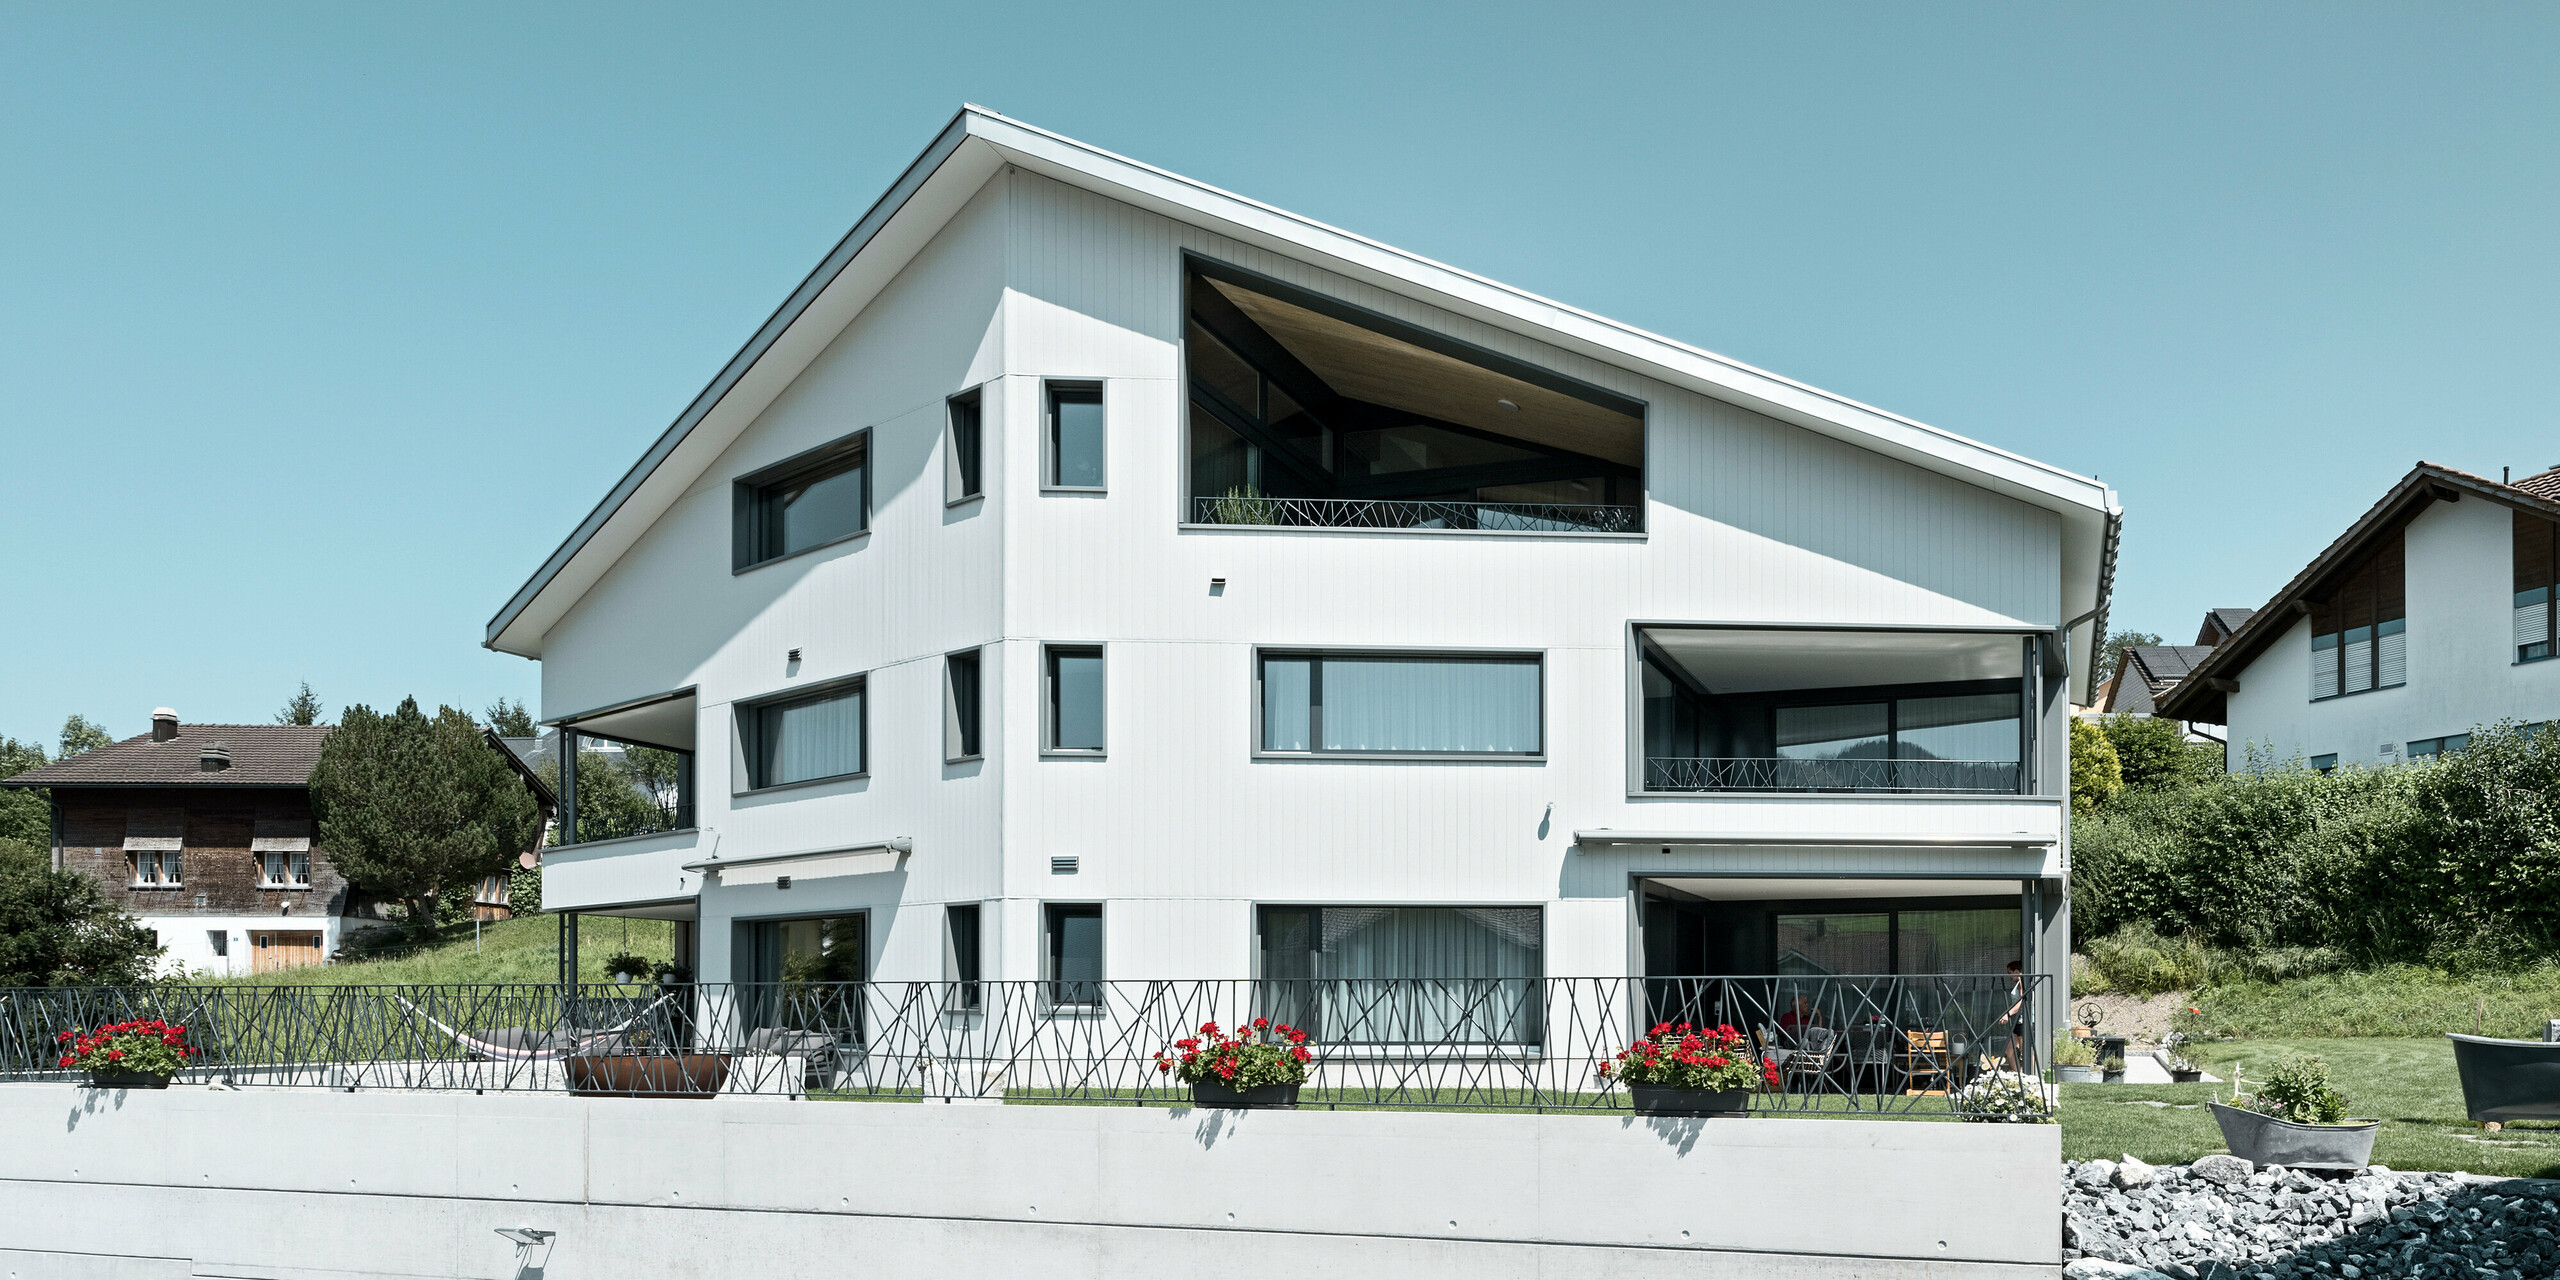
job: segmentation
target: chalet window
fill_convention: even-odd
[[[1488,656],[1268,652],[1260,657],[1260,750],[1267,753],[1368,753],[1533,756],[1542,750],[1542,664],[1537,654]]]
[[[164,850],[137,850],[129,853],[132,875],[132,884],[136,886],[173,887],[182,884],[182,851],[173,848]]]
[[[2401,531],[2395,530],[2341,571],[2325,594],[2310,601],[2312,700],[2405,685],[2406,676],[2405,550]]]
[[[1100,490],[1105,487],[1106,422],[1103,389],[1099,383],[1049,383],[1046,388],[1044,458],[1044,485],[1053,489]]]
[[[742,739],[746,748],[747,790],[862,774],[866,770],[867,742],[866,685],[861,679],[810,694],[744,705],[739,712]]]
[[[980,391],[972,390],[947,401],[946,476],[946,503],[956,503],[982,494],[982,450],[983,438],[982,399]]]
[[[2560,523],[2519,511],[2512,515],[2514,582],[2512,626],[2516,663],[2544,660],[2560,654]]]
[[[294,851],[267,851],[258,854],[261,877],[260,887],[267,889],[302,889],[310,887],[309,853]]]
[[[861,432],[741,478],[734,485],[733,570],[742,570],[846,539],[867,531],[871,494],[867,452],[868,432]]]

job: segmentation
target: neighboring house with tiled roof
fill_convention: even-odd
[[[2186,676],[2193,666],[2212,651],[2212,645],[2180,646],[2128,646],[2103,691],[2096,709],[2104,713],[2154,715],[2157,698]]]
[[[308,784],[330,727],[262,724],[181,724],[173,710],[155,710],[152,731],[1,780],[0,786],[46,790],[51,794],[54,866],[83,873],[102,886],[109,901],[155,931],[169,968],[242,974],[319,963],[335,952],[350,928],[379,917],[315,844]],[[547,810],[549,792],[529,770],[520,770]]]
[[[2245,766],[2253,750],[2315,765],[2394,763],[2459,748],[2473,727],[2508,720],[2540,724],[2560,715],[2560,563],[2560,467],[2509,484],[2422,461],[2274,596],[2156,699],[2158,715],[2228,727],[2235,767]]]

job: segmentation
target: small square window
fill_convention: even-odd
[[[1101,490],[1105,487],[1106,428],[1103,387],[1096,383],[1050,383],[1046,390],[1044,446],[1044,484],[1052,489]]]
[[[981,656],[977,650],[946,655],[945,704],[945,745],[946,763],[971,759],[981,756]]]
[[[946,503],[955,503],[982,494],[982,454],[983,432],[982,400],[980,391],[972,390],[947,401],[948,424],[946,446]]]
[[[1044,911],[1046,996],[1051,1007],[1099,1010],[1103,1002],[1104,986],[1103,918],[1101,904],[1048,904]]]
[[[211,954],[217,958],[227,957],[229,936],[226,930],[217,929],[207,931]]]
[[[735,484],[733,569],[748,568],[853,537],[867,530],[870,505],[870,470],[867,465],[867,432],[862,432],[739,479]]]
[[[1103,648],[1096,646],[1048,646],[1044,651],[1044,750],[1057,753],[1101,754],[1105,749],[1106,690]]]

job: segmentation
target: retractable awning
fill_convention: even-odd
[[[685,870],[718,875],[723,885],[771,884],[784,877],[797,880],[873,874],[897,870],[912,852],[913,839],[902,837],[873,843],[814,850],[724,858],[716,857],[683,864]]]

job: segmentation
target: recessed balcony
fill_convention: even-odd
[[[1637,628],[1643,708],[1637,790],[1644,793],[1790,793],[2011,795],[2034,794],[2035,725],[2044,694],[2040,637],[2015,633],[1648,626]]]

